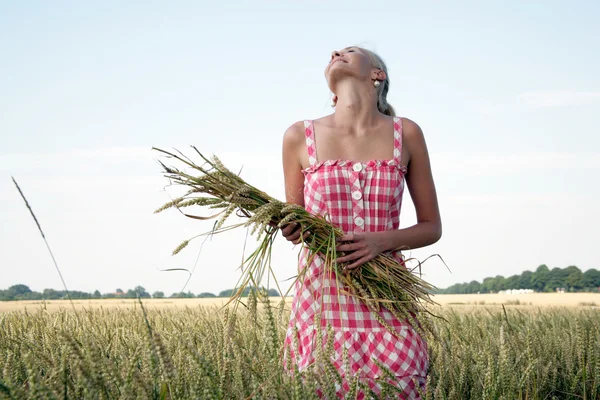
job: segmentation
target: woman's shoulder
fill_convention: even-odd
[[[295,122],[287,128],[284,134],[284,140],[291,141],[297,141],[297,142],[305,140],[306,130],[310,125],[309,124],[315,125],[319,125],[324,124],[328,125],[331,115],[320,117],[320,118],[299,120]]]
[[[423,132],[420,126],[414,121],[406,117],[401,117],[402,125],[402,132],[403,140],[417,140],[423,137]]]
[[[284,148],[290,149],[298,149],[304,146],[306,139],[306,131],[305,120],[295,122],[286,129],[283,136],[283,144]]]
[[[406,155],[408,163],[413,157],[419,154],[427,154],[427,147],[423,132],[420,126],[414,121],[408,118],[402,117],[402,138],[403,148],[405,148],[408,154]]]

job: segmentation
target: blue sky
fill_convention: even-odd
[[[400,115],[413,119],[422,127],[429,147],[444,225],[444,236],[438,244],[412,253],[420,259],[439,252],[453,272],[434,259],[424,265],[425,278],[440,287],[497,274],[508,276],[545,263],[552,267],[600,268],[596,254],[600,160],[600,52],[597,2],[491,2],[457,1],[450,3],[392,1],[369,5],[359,1],[303,2],[124,2],[108,1],[98,4],[62,1],[50,5],[44,2],[0,3],[0,269],[0,289],[22,282],[37,290],[61,286],[45,248],[9,177],[16,176],[43,226],[68,283],[73,289],[109,291],[141,285],[150,290],[179,291],[187,276],[157,271],[161,268],[194,266],[200,243],[175,257],[168,254],[182,240],[211,227],[175,214],[153,215],[152,210],[169,199],[151,146],[185,148],[189,143],[223,158],[233,168],[244,167],[243,177],[275,196],[282,198],[281,141],[284,130],[295,121],[330,114],[330,96],[323,74],[331,50],[357,44],[376,50],[387,62],[392,83],[388,99]],[[218,292],[235,284],[244,235],[236,231],[204,244],[189,290]],[[275,247],[275,267],[280,280],[294,274],[297,251],[282,240]],[[400,225],[407,226],[416,221],[408,195]]]

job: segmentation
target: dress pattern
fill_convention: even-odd
[[[399,320],[383,307],[378,313],[387,324],[392,327],[401,339],[394,335],[378,321],[371,310],[357,298],[345,294],[341,283],[329,272],[325,272],[322,258],[311,255],[307,248],[302,248],[299,260],[299,271],[301,278],[296,281],[291,314],[284,345],[286,356],[301,372],[314,363],[317,345],[327,343],[327,325],[333,335],[333,350],[331,361],[342,377],[342,386],[338,387],[337,396],[342,399],[349,390],[350,378],[356,374],[377,394],[381,389],[379,382],[383,379],[389,382],[375,362],[382,364],[396,376],[394,384],[403,389],[403,398],[410,399],[420,398],[414,381],[423,391],[429,362],[426,341],[405,321]],[[313,121],[304,121],[307,147],[310,166],[304,170],[304,198],[306,211],[318,215],[325,215],[346,233],[372,232],[398,229],[406,169],[401,163],[402,145],[402,119],[394,116],[393,159],[358,162],[347,160],[329,160],[318,162]],[[390,252],[400,262],[404,261],[400,252]],[[344,347],[347,352],[349,363],[343,362]],[[285,363],[289,372],[293,372],[293,367]],[[359,393],[358,398],[365,398],[365,393]]]

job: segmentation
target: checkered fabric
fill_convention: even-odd
[[[403,388],[403,395],[399,398],[416,399],[420,397],[415,387],[415,381],[424,389],[428,365],[427,344],[407,323],[396,318],[383,307],[378,314],[400,335],[401,340],[388,331],[375,317],[372,311],[359,300],[346,294],[331,272],[325,272],[322,258],[312,256],[305,247],[299,258],[299,271],[302,277],[296,282],[291,315],[285,341],[286,367],[291,374],[294,368],[286,360],[291,360],[301,372],[314,363],[318,334],[322,336],[323,346],[327,341],[326,327],[330,325],[333,329],[333,353],[331,361],[343,378],[343,386],[338,388],[337,396],[342,399],[349,389],[349,383],[345,377],[358,373],[375,393],[379,393],[381,379]],[[303,171],[305,177],[304,188],[305,209],[314,214],[325,215],[345,232],[368,232],[398,229],[406,166],[401,165],[402,135],[401,117],[394,117],[394,148],[392,160],[374,160],[364,163],[347,160],[330,160],[318,162],[313,121],[305,121],[306,142],[308,151],[310,166]],[[391,382],[385,377],[375,361],[384,365],[398,378]],[[348,351],[350,371],[346,371],[342,356],[344,346]],[[391,252],[400,263],[404,260],[399,252]],[[320,318],[320,327],[315,325],[315,316]],[[365,398],[365,393],[359,393],[358,398]]]

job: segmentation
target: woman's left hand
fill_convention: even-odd
[[[371,260],[384,251],[382,232],[366,232],[359,234],[347,234],[341,237],[338,241],[343,243],[336,246],[336,251],[349,253],[341,257],[337,257],[336,263],[351,263],[343,268],[346,270],[351,270],[358,267]]]

